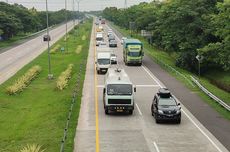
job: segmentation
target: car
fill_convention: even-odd
[[[115,40],[115,35],[114,34],[110,34],[108,38],[108,41]]]
[[[160,88],[156,94],[155,94],[151,107],[151,112],[153,117],[154,115],[156,123],[160,123],[162,121],[174,121],[179,124],[181,123],[181,108],[180,104],[170,92],[167,88]]]
[[[50,41],[51,39],[50,35],[44,35],[43,37],[43,41]]]
[[[121,44],[123,44],[125,39],[127,39],[127,37],[122,37],[121,42]]]
[[[111,63],[112,64],[117,64],[117,55],[116,57],[115,53],[112,52],[111,55],[111,59],[110,57]]]
[[[113,35],[113,32],[112,31],[108,31],[107,36],[108,37],[111,35]]]
[[[110,40],[109,43],[109,47],[117,47],[117,41],[115,40]]]
[[[107,47],[106,44],[106,42],[102,41],[101,41],[99,45],[99,47]]]

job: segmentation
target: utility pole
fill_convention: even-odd
[[[65,13],[66,27],[65,40],[65,46],[66,52],[68,52],[67,39],[67,0],[65,0]]]
[[[124,7],[126,10],[127,8],[127,0],[125,0]]]
[[[78,22],[76,23],[78,23],[77,30],[77,34],[79,34],[79,28],[78,30],[79,26],[79,14],[80,10],[79,12],[79,6],[80,0],[77,1],[78,7],[78,15],[77,13],[78,17],[77,18]]]
[[[47,0],[46,1],[46,14],[47,28],[47,37],[48,51],[48,79],[52,79],[53,78],[53,74],[51,74],[51,69],[50,54],[50,46],[49,42],[51,38],[50,39],[49,30],[49,22],[48,9],[48,5]]]

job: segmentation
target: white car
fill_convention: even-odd
[[[122,45],[124,41],[124,40],[128,38],[126,37],[122,37],[121,42]]]
[[[99,47],[107,47],[106,42],[102,41],[101,41],[99,45]]]
[[[111,64],[117,64],[117,56],[113,53],[111,53],[111,58],[110,56]]]

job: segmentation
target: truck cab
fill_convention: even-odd
[[[127,112],[130,114],[132,114],[134,109],[134,93],[136,92],[136,88],[135,87],[130,80],[124,69],[113,68],[109,68],[105,77],[105,86],[103,90],[103,102],[104,106],[105,114],[109,114],[111,112]]]
[[[142,60],[144,55],[143,48],[143,43],[141,42],[137,39],[124,39],[123,42],[123,59],[126,65],[132,64],[136,64],[141,66],[142,64]]]
[[[111,56],[111,53],[109,52],[98,52],[97,54],[96,69],[98,74],[102,73],[102,72],[106,73],[108,69],[109,67],[110,69],[111,63],[111,58],[110,60]]]

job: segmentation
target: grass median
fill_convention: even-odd
[[[149,57],[151,57],[156,63],[156,60],[159,60],[168,65],[172,67],[190,79],[190,75],[194,75],[194,74],[188,71],[175,66],[175,54],[169,54],[163,51],[161,51],[148,44],[147,40],[146,40],[142,37],[134,33],[134,37],[139,39],[143,42],[145,50]],[[191,91],[196,93],[206,102],[217,111],[225,118],[229,120],[230,120],[230,112],[225,109],[200,90],[198,87],[192,87],[190,83],[185,79],[178,74],[163,65],[158,62],[158,63],[162,68],[166,70],[173,76],[177,79],[185,84]],[[228,104],[230,104],[230,95],[229,93],[225,91],[220,89],[214,85],[210,83],[208,79],[204,77],[201,77],[199,81],[200,81],[202,85],[215,95],[224,101]],[[111,21],[110,24],[113,27],[123,35],[128,37],[130,35],[130,31],[114,24]],[[229,82],[230,77],[229,77],[224,79],[226,80],[227,78]]]
[[[24,67],[11,78],[0,86],[0,109],[1,113],[0,118],[0,152],[14,152],[18,151],[27,144],[31,144],[35,143],[41,145],[48,152],[56,152],[60,150],[60,145],[67,119],[68,114],[72,99],[72,94],[75,87],[80,65],[87,56],[89,48],[89,42],[92,25],[92,20],[88,20],[84,24],[80,25],[77,33],[72,30],[69,34],[68,43],[68,51],[63,52],[59,51],[51,55],[51,69],[54,79],[50,80],[47,79],[48,73],[48,63],[47,50],[30,63]],[[16,95],[9,96],[6,92],[6,88],[26,72],[32,65],[38,65],[42,67],[42,70],[38,77],[22,92]],[[65,151],[72,151],[75,133],[80,106],[83,83],[84,79],[85,71],[83,70],[79,87],[80,87],[76,102],[72,112],[72,116],[70,121],[67,139],[65,145]],[[73,64],[74,66],[71,78],[69,81],[68,85],[65,89],[61,91],[56,88],[56,82],[58,77],[66,68],[69,64]],[[56,45],[65,46],[64,37],[51,47]],[[76,54],[76,50],[79,44],[82,46],[82,51]],[[82,40],[82,35],[86,35],[86,40]],[[82,66],[85,70],[86,65]]]

